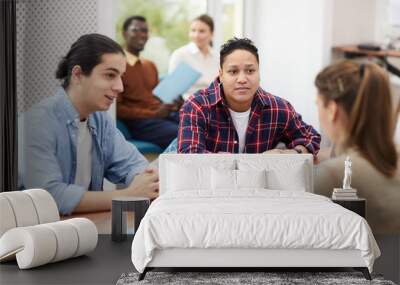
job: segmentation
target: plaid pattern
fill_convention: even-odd
[[[199,90],[185,102],[180,112],[180,123],[178,137],[178,153],[214,153],[221,152],[238,153],[239,149],[238,137],[226,103],[224,99],[222,86],[217,78],[207,89]],[[259,88],[256,93],[252,103],[245,143],[244,153],[260,153],[275,148],[279,142],[284,142],[289,149],[299,145],[306,147],[310,153],[316,155],[319,149],[321,137],[313,127],[304,123],[301,118],[288,101],[270,94]]]

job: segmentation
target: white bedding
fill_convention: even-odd
[[[332,202],[328,198],[306,192],[292,191],[276,191],[261,189],[248,189],[239,191],[220,191],[217,198],[214,193],[208,196],[204,191],[200,196],[198,191],[173,192],[162,195],[152,203],[140,225],[132,244],[132,261],[137,270],[142,273],[148,263],[152,260],[154,249],[177,248],[267,248],[280,249],[284,248],[293,249],[358,249],[371,273],[374,261],[380,254],[378,246],[366,221],[358,215]]]

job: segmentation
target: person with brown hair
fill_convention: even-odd
[[[384,70],[374,63],[361,64],[350,61],[343,61],[327,67],[318,74],[315,80],[315,84],[318,90],[317,100],[316,100],[321,126],[335,146],[336,157],[322,162],[315,168],[314,193],[330,196],[334,187],[340,186],[343,178],[343,163],[347,155],[351,157],[352,163],[352,187],[358,190],[358,195],[367,199],[367,219],[374,233],[400,233],[400,214],[400,174],[398,166],[398,155],[394,141],[395,117],[388,76]]]
[[[186,45],[179,48],[172,53],[169,63],[169,73],[173,72],[181,62],[184,62],[192,67],[201,73],[201,76],[186,93],[181,96],[186,100],[191,95],[198,90],[208,87],[209,83],[214,80],[218,74],[219,66],[219,54],[212,49],[212,41],[214,29],[214,24],[213,19],[209,16],[204,14],[194,18],[190,25],[189,36],[191,42]]]

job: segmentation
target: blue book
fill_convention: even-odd
[[[153,93],[158,97],[165,103],[173,103],[174,100],[178,98],[178,96],[183,94],[201,77],[201,73],[196,70],[186,63],[182,61],[171,74],[169,74],[154,88]]]

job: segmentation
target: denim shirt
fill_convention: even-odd
[[[63,88],[60,88],[55,96],[50,97],[35,106],[20,118],[23,122],[21,131],[23,138],[18,138],[23,145],[20,162],[20,182],[24,188],[43,188],[50,192],[56,202],[61,214],[70,214],[80,201],[87,189],[74,184],[75,179],[77,159],[76,155],[77,149],[76,145],[78,132],[77,120],[80,116]],[[105,112],[96,112],[88,115],[88,125],[92,138],[91,184],[88,191],[103,191],[103,179],[106,178],[113,183],[128,186],[136,175],[142,172],[147,167],[148,162],[135,146],[127,142],[115,125],[115,121]]]

